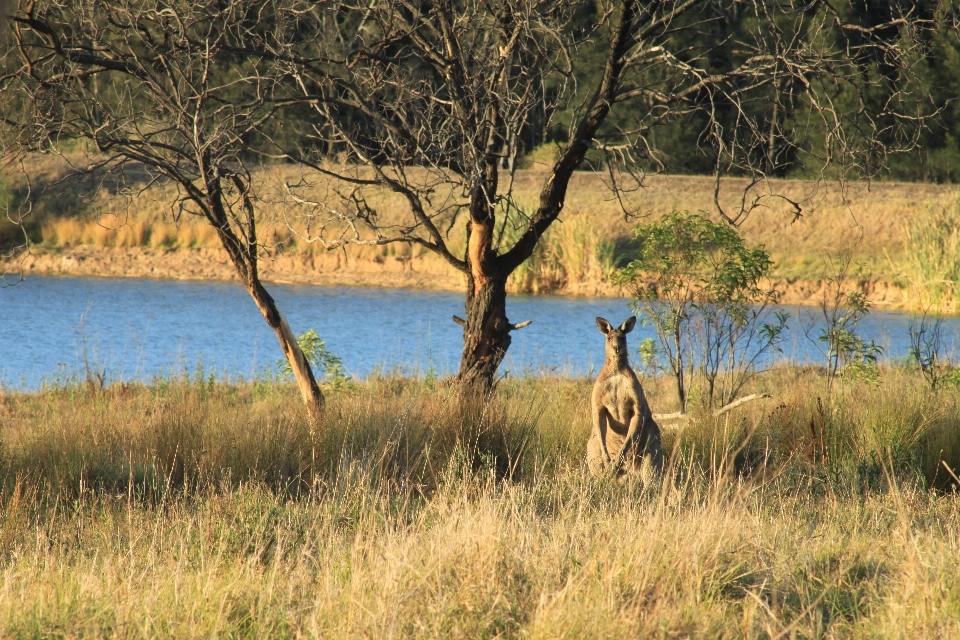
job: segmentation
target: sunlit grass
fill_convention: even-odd
[[[330,395],[327,416],[321,425],[310,422],[293,388],[282,385],[173,379],[94,390],[84,383],[0,396],[0,636],[233,637],[779,637],[948,637],[960,633],[960,506],[946,469],[960,466],[960,392],[950,388],[933,394],[913,372],[885,368],[879,385],[840,380],[828,392],[820,371],[783,367],[757,378],[755,390],[773,394],[719,419],[704,416],[682,429],[665,429],[664,440],[671,461],[666,479],[656,487],[587,477],[583,460],[589,425],[589,379],[534,378],[503,381],[489,403],[459,397],[454,386],[385,376]],[[646,392],[657,413],[674,409],[668,380],[645,380]]]
[[[951,200],[926,204],[909,223],[906,228],[906,245],[904,274],[910,295],[915,305],[921,308],[955,312],[960,301],[960,289],[957,284],[960,279],[960,194],[956,194]]]
[[[943,238],[929,235],[943,226],[930,223],[930,212],[952,210],[955,190],[945,186],[901,183],[840,184],[777,180],[756,186],[747,202],[758,196],[760,205],[740,227],[748,246],[764,245],[774,259],[777,278],[819,280],[829,271],[828,257],[852,252],[855,263],[863,266],[860,279],[881,281],[901,287],[907,304],[918,307],[934,303],[949,311],[956,295],[952,289],[942,293],[948,274],[938,255],[953,248],[949,228]],[[613,270],[630,259],[633,244],[631,229],[641,221],[648,221],[674,210],[707,211],[716,217],[715,184],[710,177],[650,176],[642,187],[613,198],[601,174],[582,172],[574,175],[560,221],[547,232],[534,256],[511,277],[510,287],[513,292],[590,292],[592,285],[605,282]],[[85,196],[54,190],[36,197],[35,211],[42,221],[37,239],[43,247],[56,249],[84,245],[162,250],[203,248],[220,250],[216,235],[206,221],[170,205],[177,199],[173,187],[157,185],[143,192],[132,190],[130,197],[99,189]],[[320,244],[307,242],[308,230],[280,186],[285,182],[296,183],[303,177],[293,166],[263,168],[257,184],[260,237],[274,255],[279,252],[315,255],[325,252]],[[422,247],[396,244],[371,247],[348,247],[344,264],[412,260],[431,265],[421,270],[431,273],[453,272],[452,267]],[[530,210],[538,200],[539,190],[547,175],[543,168],[520,171],[514,183],[514,199],[521,209]],[[398,195],[383,192],[367,195],[367,202],[387,224],[409,219],[408,204]],[[729,212],[742,203],[743,179],[724,180],[719,202]],[[48,160],[36,160],[37,183],[57,178],[65,169]],[[315,178],[304,193],[320,201],[330,200],[332,185]],[[454,225],[447,239],[454,255],[463,255],[464,237],[462,226]],[[787,202],[770,194],[782,194],[803,204],[802,216],[796,218]],[[448,207],[457,194],[436,194],[438,206]],[[518,235],[510,223],[504,229],[505,243]]]

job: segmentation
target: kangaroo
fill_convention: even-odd
[[[594,385],[592,395],[592,433],[587,446],[587,462],[591,472],[599,473],[607,469],[619,475],[632,471],[640,473],[647,479],[662,472],[663,456],[659,427],[654,420],[638,378],[629,365],[626,336],[635,326],[636,318],[631,316],[618,328],[613,328],[607,320],[597,317],[597,326],[606,337],[605,362]]]

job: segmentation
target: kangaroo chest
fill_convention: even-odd
[[[630,377],[620,374],[616,374],[601,382],[600,395],[600,403],[614,422],[615,430],[625,430],[632,418],[641,409],[638,405],[639,398],[638,390],[634,388],[635,382]]]

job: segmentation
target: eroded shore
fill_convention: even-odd
[[[1,261],[0,266],[8,276],[24,275],[81,276],[230,281],[236,280],[236,274],[225,253],[217,248],[181,249],[122,248],[81,245],[62,248],[34,248],[30,253]],[[464,285],[463,276],[443,261],[431,255],[418,257],[385,256],[374,259],[358,259],[343,252],[321,254],[291,251],[261,261],[261,274],[266,282],[331,286],[349,286],[461,291]],[[541,283],[532,290],[520,291],[514,288],[513,293],[547,294],[583,297],[616,297],[625,295],[621,289],[607,281]],[[875,307],[889,309],[911,309],[905,291],[897,284],[874,278],[864,278],[848,283],[864,292]],[[827,285],[823,279],[781,278],[776,283],[782,294],[781,303],[791,305],[820,305]]]

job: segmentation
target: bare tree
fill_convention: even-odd
[[[164,180],[178,187],[174,215],[201,216],[213,226],[239,277],[279,341],[310,412],[319,414],[325,400],[289,324],[259,279],[258,262],[263,246],[257,234],[255,191],[250,167],[257,138],[284,103],[284,80],[272,66],[239,57],[233,52],[246,46],[265,47],[295,37],[296,18],[283,6],[249,0],[182,2],[159,0],[24,0],[11,17],[13,43],[3,61],[4,74],[0,80],[3,120],[3,153],[8,167],[30,152],[58,152],[66,145],[90,151],[75,171],[113,177],[119,183],[131,169],[148,176],[146,187]]]
[[[506,318],[506,287],[508,276],[533,254],[535,246],[562,211],[571,175],[584,166],[603,168],[611,191],[631,214],[625,193],[642,185],[644,172],[668,166],[654,134],[664,125],[680,122],[696,128],[701,151],[712,158],[718,213],[731,224],[740,224],[752,211],[778,198],[799,216],[805,203],[775,192],[766,177],[799,167],[817,179],[849,173],[873,175],[887,154],[913,145],[913,133],[928,115],[911,92],[911,69],[918,59],[924,22],[904,11],[879,25],[852,21],[850,9],[825,2],[702,0],[603,0],[584,4],[562,0],[347,0],[313,5],[304,12],[304,29],[316,35],[302,49],[252,53],[285,65],[314,114],[308,144],[296,150],[277,145],[278,154],[313,167],[334,186],[323,201],[312,200],[292,184],[289,191],[303,206],[296,227],[303,236],[329,247],[410,243],[438,254],[466,276],[466,318],[453,317],[465,330],[459,379],[490,385],[518,327]],[[544,179],[536,207],[526,211],[512,198],[515,159],[526,133],[565,123],[558,157]],[[721,206],[720,178],[726,174],[750,178],[735,210]],[[409,209],[405,220],[389,220],[375,204],[383,189],[401,195]],[[466,241],[460,249],[451,242],[451,231],[464,224]]]

